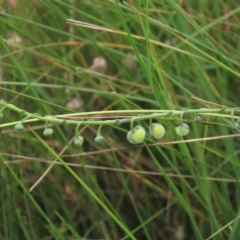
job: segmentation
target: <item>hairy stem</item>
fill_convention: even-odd
[[[4,100],[1,100],[0,103],[3,107],[1,108],[7,108],[20,113],[25,116],[26,121],[24,120],[25,123],[28,122],[42,121],[50,123],[58,124],[77,125],[81,124],[82,125],[114,125],[116,121],[115,119],[109,120],[86,120],[88,121],[70,120],[66,117],[73,116],[83,116],[95,114],[91,112],[89,113],[83,113],[69,114],[53,116],[42,116],[36,113],[30,113],[26,111],[15,106],[16,105],[6,103]],[[183,110],[145,110],[146,112],[153,112],[149,114],[133,116],[126,117],[128,118],[119,119],[119,124],[126,123],[131,123],[134,117],[134,121],[149,120],[156,118],[163,118],[174,119],[179,116],[181,117],[183,114]],[[184,114],[199,114],[207,116],[212,116],[224,118],[237,119],[240,117],[232,115],[233,109],[229,108],[223,109],[224,108],[215,109],[201,108],[199,109],[184,109]],[[122,113],[137,113],[145,111],[144,110],[138,111],[131,110],[131,111],[123,111],[94,112],[96,114],[103,113],[101,114],[113,113],[117,114]],[[0,127],[5,127],[15,125],[22,120],[10,123],[1,124]],[[234,109],[234,111],[239,112],[239,110]],[[118,118],[118,116],[115,117]]]

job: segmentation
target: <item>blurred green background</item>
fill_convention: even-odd
[[[61,115],[73,113],[89,113],[84,119],[122,118],[130,116],[125,110],[170,110],[207,108],[238,107],[240,90],[240,7],[238,1],[220,0],[129,0],[125,1],[107,0],[1,0],[0,5],[1,40],[0,73],[0,98],[28,112],[43,115]],[[39,121],[27,123],[23,132],[14,132],[14,122],[22,120],[21,114],[6,109],[0,123],[1,138],[0,143],[1,174],[0,181],[1,200],[0,209],[0,239],[149,239],[187,240],[196,239],[240,239],[239,227],[240,191],[239,183],[240,175],[239,152],[240,143],[238,138],[218,139],[206,141],[206,137],[216,137],[233,133],[230,120],[214,117],[205,117],[202,124],[193,123],[193,116],[186,114],[183,119],[190,124],[190,134],[184,138],[178,137],[174,131],[179,119],[164,119],[160,122],[166,127],[166,137],[153,147],[147,145],[155,142],[148,135],[145,147],[131,147],[125,138],[130,124],[124,124],[119,127],[103,126],[104,144],[98,145],[94,141],[97,131],[96,126],[84,126],[80,132],[85,141],[82,147],[72,145],[76,125],[48,125],[54,129],[54,133],[49,139],[42,135],[45,123]],[[69,165],[56,164],[47,170],[52,162],[60,163],[60,159]],[[148,120],[138,123],[148,129]],[[188,144],[183,140],[203,138]],[[117,113],[103,114],[114,110],[123,110]],[[44,178],[33,188],[44,173]],[[192,96],[205,100],[195,100]]]

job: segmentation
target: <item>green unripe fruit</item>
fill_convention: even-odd
[[[54,132],[52,128],[45,128],[43,134],[44,136],[49,137],[54,133],[52,132]]]
[[[178,126],[175,128],[176,134],[180,136],[184,136],[188,135],[190,130],[188,125],[184,123],[182,123],[182,124]]]
[[[138,125],[132,130],[134,131],[130,130],[128,133],[127,136],[128,141],[132,144],[139,144],[143,142],[145,138],[146,134],[146,132],[144,128]]]
[[[150,135],[157,140],[161,139],[165,134],[165,129],[163,125],[159,123],[156,123],[152,124],[149,128]]]
[[[101,143],[104,139],[103,136],[99,135],[97,136],[96,136],[94,140],[97,144]]]
[[[136,143],[133,139],[133,134],[131,130],[127,133],[127,140],[132,144],[136,144]]]
[[[19,123],[15,125],[15,130],[18,131],[23,131],[24,127],[22,123]]]
[[[202,118],[198,115],[195,115],[194,120],[196,123],[201,123],[202,122]]]
[[[81,146],[84,142],[84,138],[81,136],[77,136],[74,141],[74,145],[79,146]]]

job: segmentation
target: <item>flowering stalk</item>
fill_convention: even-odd
[[[80,121],[77,125],[76,129],[75,130],[75,136],[74,145],[79,146],[81,146],[84,142],[84,138],[82,136],[78,135],[79,128],[81,124],[81,123]]]
[[[54,132],[52,128],[47,127],[47,124],[48,122],[45,123],[45,128],[43,134],[44,136],[49,137],[54,133],[52,132]]]
[[[30,113],[19,108],[11,104],[6,103],[4,100],[0,100],[0,104],[11,110],[21,113],[29,118],[25,122],[31,122],[42,121],[57,124],[78,125],[79,121],[77,120],[68,120],[67,117],[79,117],[89,115],[106,114],[131,113],[135,114],[140,113],[152,113],[138,116],[134,116],[134,121],[139,121],[159,118],[163,119],[174,120],[183,113],[183,111],[179,110],[127,110],[111,111],[103,112],[105,111],[93,112],[89,112],[68,114],[53,116],[42,116],[36,113]],[[188,109],[184,110],[184,115],[185,114],[199,114],[207,116],[211,116],[225,118],[232,118],[231,113],[233,109],[229,108],[223,109],[224,108],[218,109],[213,109],[201,108],[199,109]],[[97,120],[91,121],[89,120],[85,121],[81,121],[81,125],[115,125],[116,119],[111,120]],[[117,119],[119,125],[125,123],[129,123],[132,121],[132,117],[128,117],[130,118]],[[21,121],[11,123],[1,124],[0,127],[5,127],[15,125]],[[238,120],[239,117],[233,116],[234,119]]]
[[[103,125],[100,125],[97,132],[97,135],[94,140],[96,143],[101,143],[102,142],[104,138],[101,134],[101,129]]]

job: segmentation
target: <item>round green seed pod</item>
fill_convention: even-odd
[[[144,128],[138,125],[134,128],[133,133],[133,137],[132,135],[134,142],[135,140],[136,144],[139,144],[143,142],[145,138],[146,134],[146,132]]]
[[[133,139],[133,132],[130,130],[127,134],[127,140],[132,144],[136,144],[136,143]]]
[[[96,136],[94,140],[97,144],[101,143],[104,139],[104,137],[100,135]]]
[[[143,142],[145,138],[146,134],[146,132],[144,128],[139,125],[137,125],[133,130],[133,131],[130,130],[127,135],[127,137],[128,141],[132,144],[139,144]]]
[[[149,132],[151,136],[157,140],[161,139],[165,134],[165,129],[163,125],[159,123],[156,123],[152,124],[149,128]]]
[[[52,128],[45,128],[44,132],[43,133],[44,136],[49,137],[54,133],[52,132],[54,132]]]
[[[22,123],[19,123],[15,125],[14,129],[17,131],[23,131],[24,127]]]
[[[190,130],[188,125],[184,123],[182,123],[182,124],[178,126],[175,128],[176,134],[180,136],[184,136],[188,135]]]
[[[81,136],[77,136],[74,141],[74,145],[79,146],[81,146],[84,142],[84,138]]]

